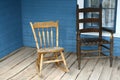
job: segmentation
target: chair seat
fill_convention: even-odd
[[[101,43],[102,44],[109,44],[110,42],[109,41],[104,39],[100,40],[99,38],[82,38],[81,40],[81,44],[82,46],[87,45],[94,45],[99,44],[100,41]]]
[[[51,47],[53,48],[49,47],[51,48],[42,48],[38,50],[38,53],[44,53],[57,52],[64,51],[64,48],[60,47]]]

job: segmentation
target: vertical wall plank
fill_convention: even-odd
[[[36,1],[32,0],[22,0],[22,14],[23,18],[22,16],[23,28],[23,41],[25,46],[30,46],[35,47],[33,36],[31,36],[32,34],[30,27],[28,23],[29,21],[33,22],[40,21],[42,22],[47,21],[52,21],[50,20],[54,21],[58,20],[59,22],[59,46],[60,46],[64,47],[66,51],[74,51],[75,53],[76,47],[76,15],[75,17],[76,13],[76,6],[77,0],[34,0]],[[54,34],[54,29],[53,32]]]
[[[21,21],[22,23],[21,18],[21,1],[19,0],[18,1],[14,0],[0,0],[0,58],[1,58],[7,55],[11,52],[19,48],[23,45],[22,42],[22,25]]]

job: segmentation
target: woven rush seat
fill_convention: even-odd
[[[88,45],[95,45],[101,43],[102,44],[106,44],[110,43],[110,42],[104,39],[100,40],[99,38],[82,38],[81,40],[81,44],[82,46],[86,45],[90,46]]]
[[[44,48],[38,49],[38,53],[46,53],[57,52],[64,51],[64,48],[60,47],[51,47],[49,48]]]

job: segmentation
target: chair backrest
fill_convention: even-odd
[[[58,34],[59,36],[58,31],[58,21],[54,22],[55,21],[49,21],[47,22],[33,22],[35,23],[30,22],[30,23],[34,37],[34,41],[35,39],[37,49],[51,47],[58,47]]]
[[[101,7],[97,8],[91,8],[93,7],[87,8],[81,8],[80,10],[78,5],[77,4],[76,15],[76,24],[77,28],[76,28],[78,32],[82,33],[93,32],[98,32],[99,34],[100,37],[102,34],[102,8]],[[83,26],[82,30],[81,28],[81,25],[79,24],[83,24],[82,28]],[[95,24],[97,24],[97,27],[95,27]],[[87,24],[89,25],[86,25]]]

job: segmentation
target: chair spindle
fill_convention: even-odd
[[[42,29],[42,36],[44,44],[44,47],[46,47],[46,45],[45,34],[44,29]]]
[[[53,47],[54,46],[53,43],[53,31],[51,27],[51,46]]]
[[[40,30],[38,28],[38,33],[40,44],[40,48],[42,48],[42,38]]]
[[[49,32],[47,27],[47,31],[46,34],[47,32],[46,36],[47,34],[47,39],[48,47],[50,47],[49,35]]]

